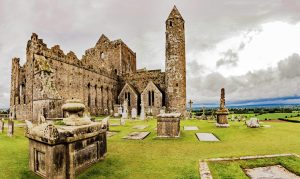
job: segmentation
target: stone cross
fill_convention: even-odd
[[[14,121],[13,120],[9,120],[8,123],[8,128],[7,135],[10,137],[12,137],[14,133]]]
[[[188,103],[189,103],[189,116],[187,117],[192,118],[192,105],[193,103],[191,99]]]
[[[3,117],[1,121],[0,119],[0,133],[3,133],[4,129],[4,120]]]
[[[225,107],[225,90],[223,87],[221,90],[220,106],[220,109],[224,109]]]
[[[191,113],[192,111],[192,105],[193,103],[191,99],[189,102],[189,107]]]

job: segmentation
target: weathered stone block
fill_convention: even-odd
[[[91,165],[104,158],[107,152],[106,129],[102,129],[101,123],[97,122],[90,123],[92,124],[80,126],[55,126],[48,124],[44,124],[33,127],[29,130],[26,130],[26,135],[29,139],[29,166],[30,170],[43,177],[48,178],[73,178]]]
[[[157,124],[157,136],[160,137],[179,137],[180,135],[180,118],[181,114],[179,113],[165,113],[167,114],[162,114],[158,115]]]

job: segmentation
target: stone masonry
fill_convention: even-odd
[[[85,53],[80,60],[72,51],[67,53],[63,52],[58,45],[49,48],[34,32],[27,43],[25,64],[21,66],[19,58],[12,58],[12,65],[10,108],[10,117],[14,119],[29,120],[37,121],[38,114],[42,114],[46,119],[66,117],[66,113],[60,107],[69,99],[78,99],[82,101],[91,115],[96,115],[105,114],[105,111],[113,111],[116,104],[123,104],[124,100],[128,100],[129,106],[129,114],[131,114],[131,109],[136,108],[139,115],[141,111],[141,101],[143,101],[145,108],[145,113],[149,115],[158,115],[161,108],[165,106],[168,112],[178,112],[184,115],[186,108],[186,74],[185,51],[184,21],[175,5],[166,21],[166,49],[165,53],[166,57],[165,61],[166,67],[164,73],[160,70],[149,70],[143,69],[137,70],[136,63],[136,53],[132,50],[121,40],[110,40],[105,35],[101,35],[95,46],[85,51]]]

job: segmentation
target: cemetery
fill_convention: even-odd
[[[193,110],[193,99],[187,99],[187,81],[185,41],[185,21],[175,5],[165,21],[165,69],[148,70],[145,68],[137,70],[136,53],[120,39],[112,41],[102,34],[95,46],[85,51],[81,60],[71,51],[65,54],[58,45],[48,48],[47,44],[34,32],[27,43],[25,64],[21,66],[19,58],[12,58],[10,108],[0,121],[0,178],[52,178],[56,179],[95,178],[200,178],[204,179],[221,178],[247,178],[256,179],[265,178],[300,179],[300,112],[281,108],[275,110],[267,109],[237,109],[226,106],[225,89],[218,86],[213,92],[218,94],[218,106],[207,110],[203,104],[199,110]],[[232,88],[225,85],[232,93],[236,93]],[[244,48],[245,44],[240,46],[239,51]]]
[[[180,120],[180,136],[168,138],[157,138],[157,119],[142,120],[136,119],[126,119],[125,125],[109,125],[109,133],[114,133],[111,135],[107,134],[107,153],[104,160],[98,162],[78,175],[77,178],[155,178],[163,177],[166,178],[200,178],[200,161],[215,158],[237,158],[245,156],[257,156],[283,154],[299,154],[300,142],[299,143],[300,129],[300,125],[295,123],[287,122],[265,122],[262,119],[261,125],[270,125],[270,128],[248,128],[243,121],[229,121],[230,127],[226,128],[220,128],[215,125],[216,121],[204,120],[192,119],[185,120],[185,119]],[[8,137],[7,132],[8,128],[4,126],[4,130],[0,135],[0,169],[1,171],[0,178],[39,178],[39,176],[30,171],[28,164],[29,158],[28,153],[29,143],[28,139],[24,136],[25,128],[21,121],[15,122],[13,137]],[[262,158],[245,161],[243,160],[206,162],[209,168],[211,173],[214,178],[222,178],[230,176],[238,178],[247,178],[247,175],[242,168],[249,169],[261,167],[274,166],[280,165],[293,174],[300,175],[300,158],[296,156],[293,155],[289,156],[279,156],[272,158]],[[209,137],[213,136],[219,141],[202,141],[198,139],[197,134],[208,134]],[[111,124],[119,124],[120,118],[110,117],[108,121]],[[139,135],[132,135],[132,133],[142,133],[142,139],[134,140]],[[94,121],[102,121],[106,116],[101,117],[96,117]],[[133,136],[133,139],[124,139],[129,136]],[[8,124],[8,120],[4,120],[5,126]]]

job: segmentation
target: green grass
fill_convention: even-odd
[[[202,142],[198,141],[195,135],[195,131],[185,131],[181,130],[181,137],[178,139],[170,139],[164,140],[155,138],[157,133],[153,130],[156,126],[156,120],[148,121],[126,121],[126,126],[109,126],[112,131],[121,131],[108,139],[108,151],[106,159],[97,163],[78,176],[78,178],[199,178],[198,163],[199,159],[222,157],[230,157],[286,153],[295,153],[300,154],[300,125],[296,123],[290,123],[286,122],[282,123],[270,122],[271,128],[248,128],[241,122],[230,122],[230,128],[216,128],[212,121],[190,120],[181,121],[181,126],[188,125],[198,126],[201,129],[197,132],[212,132],[222,141],[218,142]],[[24,128],[16,128],[15,136],[11,138],[7,137],[6,134],[0,134],[0,178],[31,178],[36,176],[28,171],[28,142],[24,135]],[[151,133],[145,140],[137,141],[120,139],[124,136],[133,131],[150,131]],[[149,127],[143,130],[136,130],[131,128],[136,125],[149,125]],[[111,123],[119,123],[113,118]]]
[[[287,118],[298,115],[294,113],[266,113],[268,114],[264,114],[256,116],[256,118],[261,119],[259,120],[271,119],[286,118],[287,116]]]
[[[276,165],[280,165],[284,167],[291,172],[296,173],[294,174],[300,175],[300,158],[298,158],[293,156],[290,156],[286,157],[282,157],[268,158],[262,159],[240,160],[231,162],[227,161],[213,162],[208,162],[209,167],[211,171],[212,175],[214,179],[231,178],[247,179],[250,177],[247,177],[243,170],[244,169],[260,167]]]

